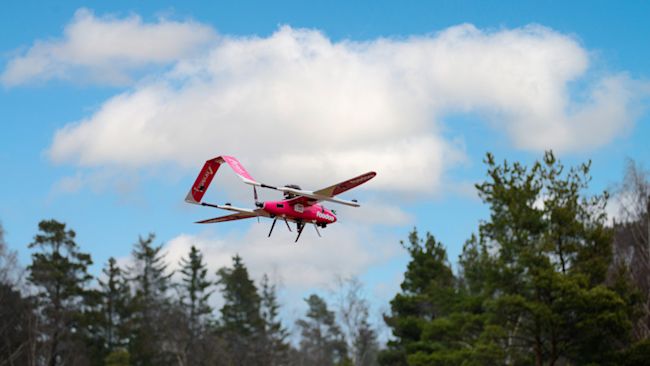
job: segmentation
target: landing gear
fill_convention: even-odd
[[[278,219],[278,216],[276,216],[273,218],[273,222],[271,228],[269,232],[268,237],[270,237],[274,228],[275,224]],[[293,232],[292,231],[286,218],[283,217],[283,219],[289,231],[289,232]]]
[[[305,226],[306,225],[302,222],[297,222],[297,227],[298,235],[295,241],[297,243],[303,230]]]

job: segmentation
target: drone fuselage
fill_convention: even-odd
[[[328,224],[334,223],[337,220],[335,214],[331,211],[319,204],[305,205],[298,203],[292,204],[286,200],[279,201],[268,201],[263,203],[263,210],[269,213],[273,217],[281,217],[290,219],[294,221],[309,223],[313,223],[323,227]]]

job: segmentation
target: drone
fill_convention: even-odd
[[[334,197],[360,185],[375,177],[376,173],[372,171],[322,189],[314,191],[302,190],[299,185],[272,186],[258,182],[250,175],[236,158],[231,156],[220,156],[206,161],[196,180],[185,199],[188,203],[236,212],[232,214],[195,222],[202,224],[223,222],[253,218],[264,217],[274,219],[267,237],[270,237],[276,223],[279,219],[284,221],[288,229],[292,232],[289,222],[296,223],[297,236],[295,242],[299,239],[306,224],[312,224],[320,238],[319,227],[324,228],[337,221],[336,212],[323,207],[319,202],[326,201],[353,207],[359,207],[357,200],[345,200]],[[253,195],[256,209],[234,207],[229,202],[222,205],[202,202],[203,197],[217,171],[224,162],[228,165],[244,183],[253,186]],[[279,201],[270,201],[262,202],[258,201],[257,187],[270,189],[283,192],[284,199]]]

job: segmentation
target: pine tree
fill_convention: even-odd
[[[224,267],[218,270],[217,274],[219,278],[218,284],[222,286],[222,293],[224,300],[224,304],[221,309],[221,317],[220,332],[225,340],[234,363],[238,365],[246,365],[255,363],[259,359],[261,351],[260,346],[263,339],[264,323],[260,313],[260,306],[261,300],[254,283],[250,278],[247,270],[240,256],[233,256],[233,268]]]
[[[115,259],[112,256],[108,261],[107,266],[102,270],[105,280],[98,280],[100,286],[101,308],[101,329],[107,354],[111,353],[117,348],[125,347],[128,342],[128,323],[130,315],[129,304],[131,300],[130,287],[123,271],[117,264]]]
[[[161,251],[163,245],[153,246],[154,234],[150,234],[145,240],[141,236],[132,251],[134,267],[129,270],[135,293],[132,304],[133,310],[133,318],[131,326],[131,338],[129,342],[129,351],[131,362],[135,365],[157,365],[170,364],[171,355],[167,353],[167,349],[164,345],[169,333],[165,320],[170,317],[170,304],[168,291],[171,285],[170,278],[174,272],[167,273],[167,265],[164,261],[164,257]]]
[[[408,355],[416,352],[429,353],[433,351],[432,342],[425,342],[423,338],[427,336],[425,331],[431,321],[449,315],[454,308],[457,299],[455,285],[456,281],[449,263],[444,246],[429,233],[422,240],[415,229],[409,234],[408,242],[401,242],[402,246],[408,251],[411,257],[401,286],[402,292],[396,295],[391,302],[391,314],[384,317],[386,322],[391,327],[395,339],[388,342],[388,348],[380,353],[379,362],[388,365],[399,365],[406,364]]]
[[[209,344],[208,327],[212,310],[208,302],[211,292],[210,288],[213,284],[207,278],[208,269],[199,250],[192,246],[186,258],[182,258],[180,262],[181,281],[179,285],[179,303],[185,324],[179,324],[176,334],[178,346],[176,353],[182,364],[194,365],[209,364],[207,354],[213,351],[215,345]]]
[[[378,357],[379,347],[376,330],[370,325],[367,318],[368,316],[367,311],[366,313],[359,323],[353,338],[352,347],[354,351],[353,358],[355,366],[373,366],[378,364],[377,355]]]
[[[213,285],[211,281],[207,280],[207,275],[208,271],[207,266],[203,261],[203,257],[200,251],[194,246],[192,246],[187,258],[182,258],[180,262],[181,284],[181,290],[180,301],[182,305],[187,311],[193,338],[197,336],[201,329],[205,324],[206,317],[212,313],[212,309],[207,301],[213,292],[208,289]]]
[[[300,351],[301,365],[329,366],[334,365],[342,365],[350,362],[347,356],[347,344],[340,328],[336,321],[334,312],[328,309],[325,300],[317,295],[313,294],[305,300],[309,307],[306,315],[306,319],[300,319],[295,323],[301,329]]]
[[[604,283],[611,256],[612,230],[605,225],[605,206],[608,194],[584,196],[589,180],[589,163],[567,169],[549,152],[529,169],[518,163],[497,164],[491,154],[487,155],[488,181],[477,186],[481,198],[490,205],[491,218],[480,226],[482,241],[490,244],[487,250],[493,258],[489,277],[492,299],[486,303],[494,312],[489,326],[501,334],[497,341],[506,352],[504,362],[545,364],[568,363],[586,364],[611,360],[617,350],[627,344],[630,326],[630,305],[623,295]]]
[[[266,364],[271,366],[288,364],[288,358],[289,346],[287,339],[289,332],[283,326],[279,316],[279,305],[277,299],[276,288],[275,284],[270,285],[268,276],[264,274],[261,285],[261,314],[264,325],[263,358]]]
[[[40,232],[28,246],[32,249],[36,248],[40,250],[32,254],[32,263],[28,266],[29,275],[28,279],[34,285],[37,290],[36,296],[43,319],[42,335],[45,342],[42,347],[45,361],[49,366],[72,363],[83,353],[78,351],[84,346],[82,337],[86,334],[82,323],[83,307],[88,283],[92,278],[87,271],[88,266],[92,264],[90,255],[80,252],[75,240],[76,233],[72,230],[66,230],[66,225],[55,220],[44,220],[38,224]]]

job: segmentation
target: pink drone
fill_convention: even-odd
[[[321,201],[327,201],[355,207],[360,207],[356,200],[349,201],[337,198],[335,196],[363,184],[376,176],[376,172],[369,172],[337,184],[315,191],[302,190],[298,185],[288,185],[281,187],[272,186],[257,182],[245,169],[236,158],[229,156],[220,156],[206,161],[206,162],[187,196],[185,202],[232,211],[237,213],[196,222],[200,223],[214,223],[260,217],[272,218],[273,222],[268,235],[270,237],[277,220],[282,218],[291,232],[289,222],[295,222],[298,234],[295,241],[297,242],[306,224],[312,223],[316,231],[320,237],[319,227],[323,228],[337,221],[334,210],[329,210],[317,203]],[[253,186],[253,190],[256,208],[252,209],[235,207],[228,203],[221,205],[202,202],[203,196],[220,166],[225,161],[245,183]],[[258,202],[257,186],[284,192],[284,199],[279,201]]]

